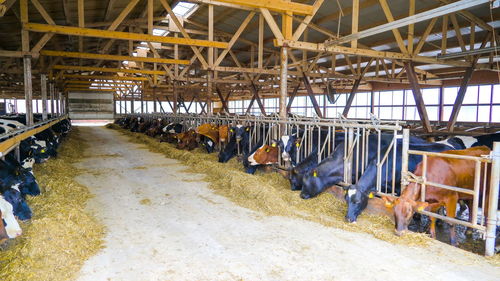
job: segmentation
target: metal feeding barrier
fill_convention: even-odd
[[[469,212],[470,222],[456,219],[431,212],[423,210],[419,212],[425,215],[443,220],[449,223],[461,225],[478,230],[482,235],[485,240],[485,256],[491,256],[495,254],[495,246],[497,219],[498,200],[500,181],[500,142],[495,142],[491,153],[482,157],[440,153],[412,150],[409,149],[409,145],[408,138],[403,138],[403,151],[402,158],[403,162],[402,171],[402,180],[401,184],[402,188],[411,182],[420,184],[421,188],[420,201],[425,201],[426,187],[431,186],[461,193],[472,195],[472,208]],[[433,156],[457,159],[467,160],[475,162],[474,178],[474,189],[468,189],[463,187],[451,186],[438,183],[427,180],[428,158]],[[422,156],[422,176],[415,176],[412,172],[408,171],[408,159],[410,155],[418,155]],[[409,130],[404,128],[403,135],[409,135]],[[488,206],[488,210],[484,210],[484,206]],[[488,170],[491,171],[488,179]],[[483,208],[478,207],[480,202]]]
[[[274,141],[278,141],[284,135],[295,135],[299,137],[296,148],[296,163],[300,162],[316,150],[318,163],[331,155],[339,144],[336,140],[340,133],[343,137],[343,145],[344,180],[338,185],[347,186],[356,182],[369,164],[368,159],[370,148],[368,140],[371,135],[375,135],[377,140],[376,156],[378,165],[377,174],[377,189],[380,193],[393,195],[397,194],[394,180],[392,185],[383,187],[382,182],[388,182],[388,176],[395,175],[396,166],[392,165],[390,173],[385,169],[387,175],[384,175],[382,167],[388,160],[387,153],[383,156],[383,149],[392,150],[394,158],[397,150],[397,139],[401,134],[403,121],[359,120],[340,118],[330,119],[310,118],[299,116],[292,116],[285,120],[280,119],[278,115],[264,116],[234,115],[235,116],[217,115],[171,114],[136,114],[127,116],[141,117],[145,120],[161,119],[171,123],[183,123],[183,130],[193,129],[202,124],[209,123],[216,125],[227,125],[232,126],[241,125],[250,127],[250,136],[249,149],[255,148],[259,144],[270,144]],[[381,138],[383,134],[390,134],[393,138],[391,144],[387,147],[381,148]],[[279,168],[287,168],[286,164],[279,153]],[[350,175],[355,170],[354,182]]]
[[[274,140],[278,140],[284,135],[295,135],[300,136],[296,148],[296,163],[300,162],[310,155],[316,146],[316,151],[319,162],[331,155],[341,146],[336,140],[339,134],[343,135],[343,150],[344,180],[337,185],[348,186],[358,181],[360,176],[364,173],[369,164],[370,147],[376,147],[375,157],[370,160],[376,162],[376,190],[379,195],[386,195],[397,197],[399,184],[396,180],[397,173],[396,160],[401,161],[401,190],[410,182],[417,182],[423,185],[423,198],[425,198],[425,187],[430,185],[473,195],[473,208],[470,213],[473,218],[472,223],[442,216],[438,214],[425,211],[420,212],[426,215],[438,218],[448,222],[462,225],[476,229],[485,234],[486,244],[486,255],[494,255],[495,243],[495,234],[497,218],[497,201],[498,196],[500,165],[500,143],[495,143],[494,149],[489,157],[474,157],[410,150],[410,130],[402,127],[406,123],[401,121],[359,120],[341,118],[333,119],[323,119],[294,116],[282,121],[278,116],[254,116],[240,115],[230,116],[182,114],[138,114],[125,116],[140,116],[146,120],[158,118],[163,120],[184,124],[184,131],[206,123],[231,126],[242,125],[250,127],[250,149],[255,147],[260,140],[269,145]],[[418,179],[414,178],[408,168],[409,154],[422,155],[424,167],[428,156],[439,156],[475,160],[477,166],[483,163],[491,165],[490,192],[490,207],[486,217],[483,209],[479,210],[479,202],[485,203],[485,196],[480,197],[479,186],[481,173],[476,169],[475,176],[475,186],[474,190],[452,187],[426,181],[425,175]],[[279,168],[286,167],[279,153]],[[382,145],[382,136],[389,141],[388,145]],[[371,139],[376,145],[369,145]],[[354,170],[354,179],[350,176]]]
[[[9,153],[16,148],[16,157],[19,161],[19,146],[20,142],[34,135],[47,129],[63,120],[68,118],[68,115],[65,115],[39,122],[31,126],[27,126],[19,129],[16,129],[7,133],[0,135],[0,157],[3,157]]]

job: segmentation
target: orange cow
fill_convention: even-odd
[[[421,210],[428,209],[432,212],[436,212],[442,206],[446,208],[446,212],[448,217],[454,218],[456,213],[457,200],[472,201],[472,195],[457,192],[429,185],[426,186],[425,198],[424,202],[420,202],[421,189],[421,185],[412,182],[405,188],[400,197],[396,199],[388,197],[382,196],[383,200],[386,202],[386,206],[394,208],[394,212],[396,224],[396,235],[401,235],[408,230],[408,226],[416,210]],[[427,172],[426,177],[428,181],[446,185],[459,187],[472,190],[474,189],[475,161],[433,156],[429,156],[427,163]],[[480,146],[462,150],[453,150],[442,152],[448,154],[474,156],[489,155],[490,149],[485,146]],[[454,223],[450,230],[450,240],[452,245],[457,245],[455,229]],[[435,225],[436,219],[431,216],[431,223],[430,232],[432,237],[435,238]],[[418,176],[422,176],[422,162],[416,168],[414,174]]]

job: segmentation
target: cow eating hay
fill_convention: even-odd
[[[85,261],[102,247],[102,239],[104,235],[104,227],[91,215],[85,209],[86,202],[91,196],[87,188],[75,182],[74,177],[80,172],[72,164],[84,157],[83,152],[85,144],[78,136],[77,128],[74,128],[68,138],[61,146],[59,156],[35,167],[35,173],[40,185],[44,190],[41,195],[27,199],[30,205],[34,211],[35,215],[29,223],[22,223],[23,239],[17,239],[5,250],[0,252],[0,280],[65,280],[74,279]]]

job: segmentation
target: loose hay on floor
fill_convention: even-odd
[[[34,215],[30,221],[22,223],[23,235],[14,240],[4,251],[0,251],[0,280],[17,280],[73,280],[84,262],[102,248],[105,229],[95,218],[85,210],[85,205],[91,195],[86,187],[75,182],[74,177],[80,173],[72,164],[83,158],[84,143],[78,134],[78,128],[73,128],[67,139],[65,139],[59,150],[59,156],[41,165],[35,165],[34,173],[43,193],[36,197],[29,197],[28,202],[33,211]]]
[[[189,170],[183,172],[201,173],[205,175],[204,180],[210,183],[208,187],[212,189],[218,194],[224,196],[241,206],[270,215],[276,215],[301,218],[319,223],[323,225],[355,232],[368,233],[379,239],[393,243],[411,246],[426,246],[433,240],[423,233],[409,233],[401,237],[394,236],[394,225],[388,217],[382,216],[363,214],[359,217],[357,224],[344,223],[344,216],[346,212],[346,204],[329,193],[324,193],[312,199],[304,200],[299,197],[299,193],[290,190],[288,181],[278,173],[271,173],[251,175],[244,172],[241,164],[236,159],[232,159],[227,163],[217,163],[217,153],[208,154],[200,148],[191,151],[177,150],[174,145],[167,143],[159,143],[158,140],[142,134],[129,132],[113,124],[107,128],[118,130],[122,133],[129,136],[132,141],[146,145],[150,151],[162,153],[168,157],[177,159],[189,166]],[[469,255],[479,261],[481,257],[467,252],[460,252],[464,255]],[[494,264],[500,264],[500,257],[495,257],[489,260]]]

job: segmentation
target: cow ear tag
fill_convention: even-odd
[[[371,192],[370,192],[368,197],[371,199],[374,198],[374,194]]]
[[[313,177],[317,177],[317,171],[313,171]]]
[[[300,145],[299,143],[296,143],[296,146],[297,148],[301,146]]]
[[[416,209],[420,212],[423,211],[425,208],[425,206],[420,206]]]
[[[388,208],[393,206],[394,205],[390,202],[387,202],[386,200],[385,204],[386,208],[387,206]]]
[[[232,129],[230,129],[230,132],[234,132],[234,130]]]
[[[271,147],[272,145],[272,147],[276,147],[276,143],[272,143]]]
[[[269,152],[270,151],[268,147],[265,151],[265,152]]]

